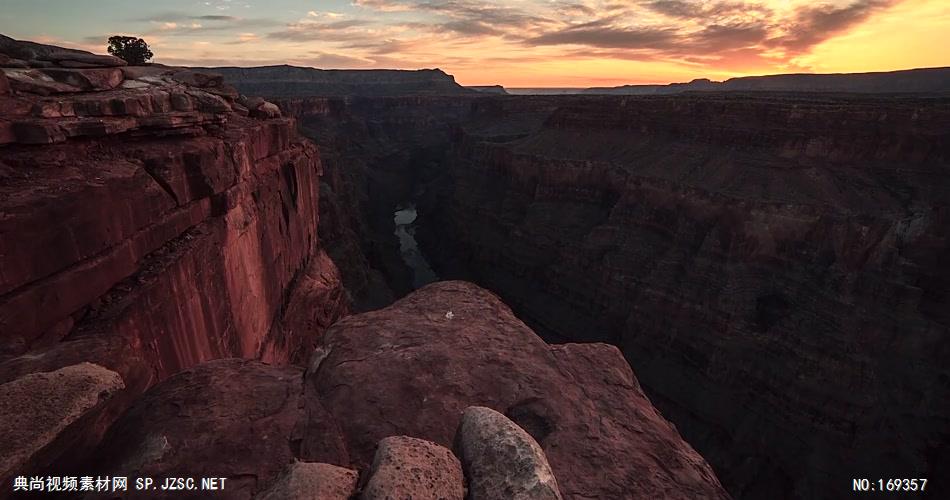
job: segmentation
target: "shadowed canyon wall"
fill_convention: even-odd
[[[423,187],[440,173],[447,154],[451,133],[469,112],[472,97],[437,97],[403,96],[399,97],[367,98],[363,97],[288,99],[275,101],[289,114],[298,118],[302,132],[320,147],[325,174],[321,180],[321,212],[320,237],[326,244],[327,252],[338,265],[352,297],[354,309],[360,311],[380,308],[412,290],[412,271],[401,258],[393,215],[399,205],[417,200],[424,195]]]
[[[419,212],[417,238],[439,277],[470,279],[500,294],[518,315],[550,341],[605,341],[620,346],[653,401],[713,465],[729,490],[743,498],[835,496],[849,489],[852,477],[894,476],[939,477],[947,472],[950,431],[950,375],[942,361],[948,353],[948,274],[940,262],[948,258],[950,106],[946,99],[726,94],[682,97],[457,98],[456,112],[433,119],[444,99],[400,109],[398,99],[337,101],[338,110],[364,126],[363,135],[391,145],[411,160],[416,142],[404,140],[408,130],[433,131],[424,149],[449,151],[438,166],[375,161],[362,160],[356,147],[339,163],[335,192],[362,192],[347,205],[361,211],[380,203],[389,221],[393,204],[412,189]],[[328,111],[297,106],[303,124],[314,123]],[[388,226],[375,234],[392,235]]]

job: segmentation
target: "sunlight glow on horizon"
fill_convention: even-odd
[[[864,72],[950,66],[950,3],[945,0],[827,0],[818,3],[804,0],[713,1],[675,0],[522,0],[500,1],[450,0],[436,2],[421,0],[270,0],[264,4],[254,0],[168,0],[159,5],[131,4],[117,0],[16,0],[0,14],[0,33],[14,37],[105,53],[105,39],[112,34],[140,35],[148,41],[160,64],[201,66],[289,64],[322,68],[363,69],[382,68],[399,69],[440,68],[464,85],[503,85],[507,87],[580,87],[682,82],[698,78],[721,80],[738,76],[801,72]]]

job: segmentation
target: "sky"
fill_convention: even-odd
[[[144,37],[155,54],[154,61],[171,65],[250,66],[278,64],[347,69],[391,68],[398,69],[441,68],[463,85],[503,85],[507,87],[579,87],[681,82],[704,77],[719,81],[734,76],[801,72],[818,73],[880,71],[950,65],[950,0],[568,0],[517,0],[495,1],[453,0],[158,0],[149,2],[129,0],[0,0],[0,32],[8,36],[105,53],[107,36],[118,34]]]

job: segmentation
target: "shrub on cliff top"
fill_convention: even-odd
[[[108,52],[113,55],[123,59],[131,65],[141,65],[153,57],[153,52],[149,49],[148,45],[143,39],[134,37],[122,36],[111,36],[108,41]]]

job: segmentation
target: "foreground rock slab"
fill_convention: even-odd
[[[27,374],[13,381],[0,385],[0,469],[0,479],[15,475],[26,475],[34,471],[35,455],[55,441],[75,422],[124,387],[121,377],[115,372],[91,363],[80,363],[49,372]]]
[[[503,415],[489,408],[481,407],[470,407],[465,410],[456,439],[465,472],[468,478],[469,498],[473,500],[561,500],[556,480],[543,451],[530,435]]]
[[[303,415],[302,404],[302,370],[294,367],[276,367],[249,360],[229,359],[210,362],[174,376],[146,393],[110,430],[97,453],[103,473],[142,477],[226,477],[222,498],[235,499],[251,498],[274,480],[286,466],[295,460],[295,448],[301,439]],[[341,445],[331,460],[336,463],[348,463]]]
[[[360,499],[367,500],[409,499],[416,500],[462,500],[464,496],[463,476],[460,463],[450,450],[431,442],[404,436],[393,436],[380,440],[370,472],[370,478],[363,490]]]
[[[300,462],[295,461],[284,472],[270,489],[254,498],[258,500],[351,500],[357,486],[358,472],[329,464]]]
[[[377,441],[392,435],[414,436],[451,448],[464,409],[471,406],[484,406],[504,414],[531,435],[543,449],[564,498],[728,498],[710,467],[679,435],[675,428],[661,417],[639,387],[629,366],[615,347],[599,344],[593,347],[585,345],[549,346],[530,330],[492,293],[466,282],[450,281],[431,284],[384,309],[348,317],[335,323],[323,337],[306,375],[307,388],[316,394],[306,400],[314,416],[327,410],[338,424],[354,467],[364,469],[372,462]],[[318,425],[326,419],[320,416],[313,425]]]

